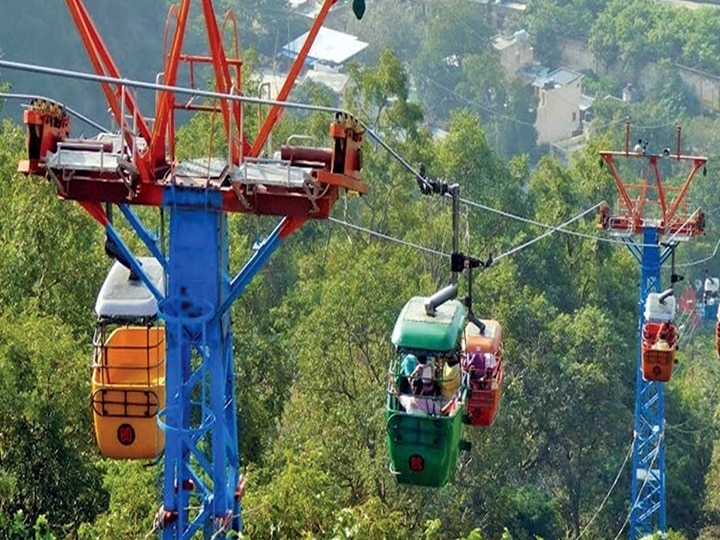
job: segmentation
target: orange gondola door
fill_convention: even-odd
[[[646,300],[644,315],[645,319],[642,335],[642,374],[644,379],[648,381],[666,382],[670,380],[675,360],[675,355],[677,344],[677,330],[674,322],[676,307],[676,302],[671,289],[662,293],[650,293]]]
[[[467,389],[467,398],[466,407],[468,423],[474,426],[488,427],[493,424],[499,407],[502,388],[503,374],[502,341],[502,328],[497,320],[481,320],[482,328],[472,321],[468,322],[465,328],[463,350],[464,356],[462,364],[464,385]]]
[[[95,304],[98,320],[94,341],[94,353],[92,369],[92,402],[96,440],[102,455],[116,459],[153,459],[158,457],[164,449],[164,435],[158,424],[158,416],[165,405],[165,329],[157,323],[157,302],[148,289],[139,279],[131,279],[129,270],[116,261],[105,281]],[[164,270],[155,258],[141,258],[140,263],[159,291],[164,291]]]

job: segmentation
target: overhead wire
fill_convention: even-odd
[[[386,240],[390,241],[425,252],[431,254],[449,258],[450,254],[430,248],[396,238],[386,234],[375,231],[374,230],[359,226],[346,221],[331,217],[328,217],[328,221],[341,225],[348,228],[352,229]]]
[[[613,482],[608,491],[593,515],[583,529],[575,539],[576,540],[580,540],[589,529],[592,523],[602,510],[617,484],[628,461],[632,454],[634,441],[632,440],[623,462],[619,469],[617,474]]]
[[[635,500],[632,504],[629,512],[628,512],[619,532],[616,535],[613,540],[618,540],[622,534],[632,514],[633,510],[639,501],[646,484],[649,478],[652,474],[654,464],[656,459],[659,454],[659,448],[656,447],[656,450],[649,466],[644,480],[638,492]]]
[[[344,113],[352,116],[351,113],[334,108],[287,101],[280,101],[233,94],[226,94],[210,91],[134,80],[60,69],[33,64],[0,60],[0,66],[5,68],[75,79],[88,80],[139,88],[176,92],[182,94],[214,98],[227,99],[233,101],[261,104],[279,105],[284,107],[334,113]],[[427,182],[422,175],[417,171],[380,137],[374,130],[358,119],[358,121],[371,137],[375,140],[399,162],[405,168],[413,174],[418,181]]]
[[[689,262],[683,263],[676,263],[676,267],[688,267],[697,265],[709,261],[715,257],[720,246],[720,239],[719,237],[712,252],[709,256],[701,259]]]
[[[517,246],[506,252],[493,256],[493,260],[499,260],[513,254],[558,231],[563,231],[563,228],[576,221],[600,206],[601,202],[583,211],[557,226],[545,225],[549,230],[534,238],[529,241]],[[402,240],[395,237],[366,228],[335,218],[328,218],[331,222],[351,228],[386,240],[391,241],[429,253],[449,258],[450,254],[430,248]]]
[[[182,94],[204,97],[224,99],[241,102],[282,106],[288,108],[311,110],[336,114],[343,113],[352,116],[349,112],[337,108],[287,101],[281,101],[234,94],[226,94],[210,91],[134,80],[59,69],[33,64],[0,60],[0,67],[67,78],[101,82],[146,89],[175,92]],[[423,176],[416,170],[391,147],[371,128],[361,120],[357,119],[359,123],[373,139],[389,153],[420,182],[426,182]],[[501,211],[464,199],[463,203],[473,205],[503,215],[550,229],[553,227]],[[625,243],[625,241],[584,234],[574,231],[569,231],[561,227],[557,227],[553,230],[589,239],[611,243]],[[106,132],[106,128],[94,122],[76,111],[72,110],[72,114],[99,130]],[[647,247],[642,244],[637,244],[638,247]],[[508,256],[507,252],[501,256]],[[70,113],[72,109],[66,108]]]
[[[642,130],[646,131],[659,129],[664,128],[677,126],[677,121],[674,121],[665,123],[647,126],[631,124],[632,130]],[[616,124],[623,122],[627,123],[629,121],[628,117],[609,121],[603,124],[596,126],[592,127],[596,129],[601,129]]]
[[[600,202],[561,224],[561,225],[554,227],[550,227],[549,230],[537,237],[493,258],[495,260],[499,260],[503,258],[519,251],[552,234],[557,231],[561,231],[568,225],[583,217],[588,213],[598,208],[603,203]]]
[[[553,229],[554,226],[501,210],[476,202],[467,199],[461,198],[460,201],[468,205],[518,221],[549,229]],[[622,240],[584,233],[556,227],[557,232],[572,236],[595,241],[614,244],[626,245],[626,241]],[[720,238],[719,238],[711,255],[705,258],[694,261],[683,263],[676,263],[676,267],[687,267],[704,263],[714,258],[720,248]],[[655,244],[634,243],[637,248],[649,248],[656,247]],[[686,225],[697,212],[697,209],[682,225]],[[677,232],[668,239],[668,242],[673,240],[678,236]]]
[[[461,198],[461,202],[511,219],[541,227],[549,229],[557,228],[557,232],[590,240],[614,244],[626,245],[626,241],[569,230],[547,224],[521,216],[472,201]],[[655,244],[642,244],[635,244],[639,248],[648,247],[656,247]],[[606,201],[602,201],[592,208],[594,209]]]
[[[39,95],[16,93],[0,92],[0,99],[36,99],[43,100],[58,106],[67,111],[70,115],[75,117],[101,132],[104,133],[109,133],[109,130],[81,113],[63,104],[56,100]]]
[[[281,101],[234,94],[225,94],[217,92],[134,80],[59,69],[50,67],[33,64],[0,60],[0,67],[67,78],[109,83],[139,88],[174,92],[202,97],[225,99],[232,101],[260,104],[277,105],[292,109],[298,109],[311,110],[336,114],[341,113],[353,116],[350,112],[337,108],[287,101]],[[361,120],[357,119],[359,123],[373,139],[389,153],[420,182],[425,182],[424,177],[416,170],[379,136],[374,130]],[[469,201],[464,199],[465,204],[471,204],[502,215],[548,228],[552,227]],[[557,227],[560,232],[603,242],[624,244],[624,241],[595,236],[567,230]],[[96,128],[106,132],[106,129],[77,113],[78,118],[89,121]],[[647,247],[641,243],[637,247]]]

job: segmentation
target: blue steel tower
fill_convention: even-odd
[[[629,124],[626,128],[625,150],[621,152],[602,151],[601,157],[610,170],[618,189],[617,211],[614,215],[608,206],[602,206],[599,226],[612,236],[621,238],[639,264],[641,272],[638,309],[635,413],[629,525],[629,539],[635,540],[657,532],[666,533],[664,383],[669,380],[675,353],[675,344],[669,351],[655,352],[651,342],[656,338],[657,324],[646,319],[646,305],[650,296],[658,297],[661,290],[661,267],[672,254],[678,242],[704,233],[705,222],[703,213],[700,209],[688,210],[687,191],[697,171],[706,164],[706,157],[680,155],[680,128],[677,129],[677,150],[673,154],[668,148],[659,154],[647,153],[647,141],[638,141],[633,150],[629,149]],[[661,160],[669,160],[679,164],[690,163],[690,171],[678,185],[664,185],[660,170]],[[646,165],[644,174],[631,184],[623,181],[615,161],[638,161]],[[642,238],[642,245],[635,241],[638,236]],[[653,363],[659,358],[663,366]]]
[[[664,532],[666,528],[665,485],[665,439],[663,382],[645,381],[641,368],[642,356],[642,341],[640,337],[645,323],[644,309],[648,295],[661,289],[661,267],[670,254],[673,248],[669,247],[660,252],[658,228],[648,226],[643,228],[642,235],[643,241],[642,248],[633,243],[628,246],[641,267],[640,295],[638,307],[639,311],[637,333],[636,390],[633,451],[630,532],[629,538],[633,539],[642,537],[658,530]]]
[[[310,219],[326,219],[342,190],[363,194],[369,189],[361,180],[363,128],[349,115],[338,113],[329,121],[331,148],[283,146],[278,158],[259,157],[327,14],[336,0],[325,0],[254,142],[248,142],[243,124],[242,69],[235,32],[235,58],[227,57],[223,44],[225,24],[235,24],[229,11],[221,33],[211,0],[184,0],[171,8],[169,41],[152,123],[141,114],[134,93],[122,78],[81,0],[66,1],[120,131],[91,139],[70,137],[70,118],[60,106],[37,99],[25,110],[24,119],[28,127],[28,157],[18,167],[24,174],[44,176],[52,181],[61,200],[77,200],[106,231],[106,250],[140,279],[156,303],[158,317],[163,321],[164,352],[152,354],[164,358],[162,391],[123,388],[119,410],[132,411],[141,406],[144,416],[157,416],[151,423],[164,443],[155,445],[163,471],[162,503],[154,524],[164,539],[225,538],[227,533],[241,530],[240,500],[243,490],[240,469],[231,306],[285,238]],[[224,130],[221,152],[190,159],[175,158],[175,114],[179,111],[206,112],[222,119]],[[230,212],[278,216],[280,222],[235,274],[230,268],[227,216]],[[212,70],[216,91],[212,100],[178,102],[177,86],[179,64],[189,64],[191,81],[196,68],[206,66]],[[193,2],[199,3],[211,52],[207,56],[182,53],[185,30]],[[170,217],[166,246],[160,245],[132,208],[138,205],[163,209]],[[108,209],[116,206],[153,259],[151,265],[143,265],[113,225]],[[133,414],[120,415],[114,458],[139,458],[123,451],[144,434],[133,428]],[[160,268],[166,284],[161,291],[149,273],[150,266]],[[96,415],[118,410],[118,403],[106,402]],[[147,403],[132,402],[127,395],[146,395]],[[357,0],[353,9],[362,11],[363,0]]]

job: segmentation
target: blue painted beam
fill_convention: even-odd
[[[128,222],[133,228],[145,245],[166,271],[167,269],[167,262],[164,255],[158,246],[156,241],[144,226],[139,218],[131,208],[129,205],[117,205]]]
[[[115,243],[117,248],[129,263],[133,271],[140,278],[159,304],[165,299],[165,296],[159,291],[157,289],[150,278],[145,272],[140,264],[111,224],[107,224],[105,228],[107,236]]]
[[[660,254],[658,229],[648,227],[643,230],[643,240],[640,259],[641,273],[637,337],[635,423],[635,437],[633,446],[631,506],[629,540],[636,540],[659,531],[666,532],[664,404],[663,384],[644,380],[642,376],[642,329],[645,323],[644,308],[647,297],[650,293],[661,291],[661,266],[672,253],[668,247]],[[637,256],[638,249],[631,249],[632,254]]]
[[[231,282],[228,296],[218,310],[216,317],[223,316],[235,300],[240,296],[252,279],[264,265],[279,246],[281,242],[280,233],[284,224],[284,219],[275,228],[262,243],[246,264]]]

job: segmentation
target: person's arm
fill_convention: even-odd
[[[411,379],[417,378],[422,376],[423,369],[423,365],[422,364],[418,364],[413,371],[409,376],[410,380]]]

